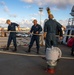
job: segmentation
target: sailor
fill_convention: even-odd
[[[51,52],[52,51],[52,54],[54,55],[55,53],[56,57],[58,57],[60,55],[59,52],[57,50],[54,50],[52,51],[52,46],[53,46],[53,49],[56,49],[56,48],[54,48],[54,47],[57,47],[57,38],[56,38],[56,33],[59,33],[59,31],[62,31],[60,30],[62,28],[62,25],[59,23],[57,21],[53,20],[54,17],[53,17],[53,15],[51,14],[49,15],[49,20],[46,21],[44,25],[44,34],[46,35],[44,36],[46,39],[45,39],[45,48],[46,48],[46,60],[47,60],[47,62],[49,62],[49,63],[47,63],[48,66],[47,66],[47,69],[50,69],[51,67],[50,66],[52,66],[53,67],[52,64],[49,64],[49,63],[52,63],[53,59],[52,59],[52,55],[51,55],[51,57],[48,58],[52,59],[52,61],[47,59],[49,55],[50,56]],[[47,52],[48,49],[47,48],[49,48],[50,51],[49,53]],[[58,60],[58,58],[55,59],[54,60]],[[60,37],[61,40],[62,36]],[[56,52],[58,55],[56,55]],[[53,52],[53,51],[55,51]],[[51,49],[51,50],[50,50]],[[53,54],[54,53],[54,54]],[[56,65],[55,66],[56,66]],[[49,66],[49,67],[48,67]]]
[[[51,46],[51,40],[53,42],[53,46],[57,46],[56,36],[55,36],[57,32],[58,34],[58,28],[60,30],[61,27],[62,29],[62,25],[54,20],[52,19],[54,18],[52,14],[49,15],[49,20],[46,21],[44,27],[44,32],[45,36],[44,36],[46,39],[46,45],[45,43],[46,48],[51,48],[52,44]],[[60,38],[62,38],[61,36]]]
[[[33,35],[30,42],[28,52],[32,51],[31,50],[32,45],[33,46],[34,41],[36,41],[37,50],[37,54],[39,54],[39,47],[40,49],[39,40],[39,35],[42,30],[42,28],[38,23],[37,25],[37,20],[35,18],[33,21],[34,24],[31,28],[30,32],[28,33],[33,33]]]
[[[53,19],[57,23],[57,27],[56,27],[56,42],[58,46],[58,40],[61,40],[63,36],[62,26],[64,28],[65,31],[65,27],[60,24],[59,22],[56,21],[55,19]],[[43,34],[45,40],[46,39],[46,34],[47,34],[47,32]],[[51,41],[51,45],[53,45],[53,42]],[[45,51],[46,51],[46,47],[45,47]],[[49,14],[53,16],[52,14]],[[61,25],[60,27],[59,25]],[[48,17],[49,18],[49,16]],[[46,21],[44,23],[46,22]],[[48,21],[48,20],[47,21]],[[45,24],[44,24],[45,25]],[[60,37],[60,38],[59,38]]]
[[[7,41],[7,46],[6,50],[9,50],[9,46],[10,46],[12,40],[13,40],[14,48],[13,52],[17,51],[17,47],[16,38],[16,32],[12,32],[15,31],[16,31],[16,25],[18,29],[20,32],[20,28],[18,24],[14,23],[12,23],[9,19],[5,22],[8,24],[8,31],[11,31],[9,35],[8,42]]]

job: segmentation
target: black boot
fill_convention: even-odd
[[[37,54],[39,54],[39,49],[37,49]]]
[[[31,48],[29,46],[29,49],[25,52],[30,53],[31,52]]]
[[[49,69],[50,68],[48,64],[45,70],[47,73]]]
[[[8,50],[9,50],[9,47],[5,48]]]
[[[31,52],[30,48],[29,47],[28,52]]]
[[[71,56],[74,56],[73,52],[71,52]]]
[[[16,46],[13,51],[14,52],[18,51],[17,50]]]
[[[9,50],[9,47],[7,47],[2,50],[6,51]]]
[[[73,48],[71,51],[71,55],[74,56],[73,52]]]

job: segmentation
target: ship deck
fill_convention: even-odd
[[[41,58],[45,56],[45,50],[44,46],[41,46],[40,48],[40,52],[39,56],[37,53],[36,55],[36,48],[35,43],[31,50],[31,53],[26,53],[26,52],[28,48],[28,46],[24,44],[20,43],[23,41],[21,39],[21,41],[17,48],[17,52],[12,52],[13,48],[13,46],[10,46],[10,47],[9,51],[5,51],[3,50],[5,46],[4,43],[5,45],[6,43],[4,42],[7,42],[7,38],[1,38],[0,43],[0,75],[52,75],[46,72],[45,71],[47,64],[46,65],[46,60],[45,60]],[[63,45],[59,44],[58,47],[61,49],[62,53],[62,57],[58,63],[57,68],[56,66],[56,71],[54,75],[74,75],[74,57],[70,55],[71,49],[72,48],[65,46],[67,45]],[[24,40],[25,38],[29,43],[29,39],[28,41],[29,38],[26,39],[25,37]],[[1,41],[4,39],[6,41]],[[3,47],[2,44],[3,42],[3,46],[4,45]],[[20,40],[19,37],[18,39]]]

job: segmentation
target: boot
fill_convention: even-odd
[[[9,50],[9,47],[5,48],[8,50]]]
[[[31,52],[29,47],[28,52]]]
[[[74,56],[73,52],[73,48],[71,51],[71,55]]]
[[[74,56],[73,51],[71,52],[71,56]]]
[[[46,66],[48,67],[44,70],[47,72],[49,68],[49,65]]]
[[[17,50],[16,46],[13,51],[14,52],[18,51]]]
[[[30,53],[31,52],[31,48],[29,46],[29,49],[25,52]]]
[[[3,50],[5,51],[9,50],[9,47],[7,47]]]
[[[39,49],[37,49],[37,54],[39,54]]]

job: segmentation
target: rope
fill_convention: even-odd
[[[1,32],[27,32],[25,31],[0,31]]]
[[[40,55],[30,54],[18,53],[10,52],[4,51],[0,51],[0,54],[5,54],[14,55],[23,56],[36,57],[45,57],[45,55]],[[61,57],[61,59],[63,59],[74,60],[74,58],[72,57]]]
[[[74,57],[61,57],[61,59],[67,59],[74,60]]]
[[[17,53],[12,52],[0,51],[0,54],[7,54],[14,55],[25,56],[36,57],[44,57],[44,55],[39,55],[29,54]]]
[[[63,35],[64,36],[62,37],[69,36],[72,37],[70,36],[74,37],[74,35]],[[33,35],[37,35],[42,36],[44,34],[31,34]],[[59,37],[59,35],[54,35],[57,37]],[[1,35],[0,37],[2,38]],[[6,38],[5,36],[4,38]],[[21,37],[22,37],[22,36],[21,35]]]
[[[26,32],[24,31],[2,31],[5,32],[10,32],[8,33],[13,32]],[[44,34],[31,34],[34,35],[38,35],[42,36]],[[74,35],[62,35],[65,36],[70,36],[74,37]],[[54,35],[57,37],[59,37],[59,35]],[[0,32],[2,32],[1,30]]]

